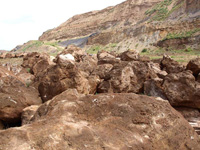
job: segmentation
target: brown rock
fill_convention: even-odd
[[[0,55],[1,60],[2,59],[5,59],[6,53],[7,52],[2,52]]]
[[[120,57],[122,61],[138,61],[140,57],[138,52],[137,51],[129,50],[127,51],[126,51],[122,53],[121,53]]]
[[[30,123],[31,121],[31,120],[35,114],[35,113],[39,107],[39,105],[33,105],[29,107],[27,107],[24,109],[23,110],[22,114],[21,115],[22,125],[25,125]]]
[[[159,78],[164,79],[167,74],[167,72],[162,70],[161,69],[159,64],[157,63],[150,62],[148,63],[149,67],[150,68],[156,73]]]
[[[120,62],[120,58],[116,58],[116,55],[113,55],[113,54],[106,51],[100,51],[100,53],[99,51],[97,55],[98,61],[98,65],[105,64],[112,64],[113,65]]]
[[[6,58],[15,58],[15,56],[16,58],[15,53],[10,52],[6,54],[5,57]]]
[[[93,72],[96,74],[101,78],[99,79],[104,79],[105,80],[109,79],[110,74],[108,73],[112,70],[113,66],[112,64],[101,64],[103,65],[98,65],[95,71]]]
[[[161,69],[166,71],[168,73],[178,73],[185,70],[185,67],[181,65],[176,61],[171,58],[170,56],[166,55],[164,55],[162,60],[161,63]]]
[[[163,99],[167,100],[166,96],[161,85],[162,85],[163,79],[158,78],[154,78],[154,79],[149,80],[144,83],[144,94],[149,96],[160,97]]]
[[[36,104],[41,104],[41,101],[38,95],[38,91],[31,87],[27,88],[26,84],[21,81],[13,74],[5,69],[1,67],[0,68],[0,98],[1,96],[0,105],[0,120],[5,121],[3,122],[12,123],[17,122],[20,120],[20,116],[23,109],[28,106]]]
[[[99,85],[98,90],[99,93],[105,93],[109,92],[114,93],[126,93],[130,92],[137,93],[143,93],[144,82],[149,79],[158,77],[157,76],[156,73],[150,68],[149,67],[148,63],[136,61],[131,61],[133,62],[122,62],[118,64],[114,65],[113,69],[109,72],[109,76],[107,80],[104,81]]]
[[[45,53],[41,53],[41,54],[37,52],[31,52],[33,53],[29,53],[23,58],[23,62],[22,67],[27,68],[31,69],[30,70],[30,73],[32,73],[36,76],[40,76],[37,74],[39,74],[45,70],[46,70],[49,65],[51,64],[50,61],[50,57],[49,55]]]
[[[69,98],[67,94],[60,97],[56,97],[51,101],[42,105],[35,114],[36,117],[31,124],[17,128],[10,129],[0,132],[0,149],[19,150],[26,150],[31,148],[36,150],[43,149],[55,149],[59,150],[68,149],[85,149],[89,150],[114,149],[130,149],[139,150],[142,148],[146,150],[157,150],[164,149],[169,150],[200,149],[200,141],[198,136],[185,119],[176,111],[171,107],[167,101],[157,100],[153,97],[141,96],[133,94],[103,94],[92,96],[91,95],[83,97],[70,96]]]
[[[195,77],[193,76],[191,71],[182,71],[184,72],[170,74],[165,77],[164,81],[162,87],[163,85],[164,92],[169,100],[171,105],[176,106],[183,106],[195,108],[200,108],[200,84],[197,82],[195,82]]]
[[[195,76],[199,76],[198,75],[200,72],[200,58],[195,58],[197,59],[190,60],[190,61],[187,65],[186,69],[189,70],[191,70]]]
[[[90,76],[85,72],[78,68],[76,63],[75,62],[66,60],[67,61],[63,61],[63,64],[59,63],[56,65],[49,67],[46,71],[40,78],[38,89],[43,100],[44,101],[46,101],[50,99],[68,89],[78,89],[76,90],[80,93],[87,94],[92,94],[96,93],[96,88],[100,81],[99,77],[95,75]],[[74,64],[70,63],[73,62]]]
[[[61,55],[65,55],[70,54],[75,58],[73,59],[77,62],[79,62],[83,59],[81,58],[86,55],[84,50],[80,48],[75,46],[76,45],[70,45],[67,47],[56,57],[55,62],[57,62],[56,59]]]
[[[184,117],[186,120],[190,121],[195,118],[199,118],[200,117],[200,113],[198,109],[191,108],[185,107],[175,107],[175,109],[181,113]]]

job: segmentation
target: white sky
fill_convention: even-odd
[[[1,0],[0,3],[0,50],[9,50],[13,49],[16,45],[22,44],[30,40],[37,40],[40,35],[45,31],[52,28],[56,27],[71,17],[75,15],[94,10],[100,10],[109,6],[113,6],[122,2],[126,0],[68,0],[70,1],[64,0]]]

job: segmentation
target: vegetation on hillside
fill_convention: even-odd
[[[195,28],[197,29],[194,29],[190,31],[177,33],[168,33],[167,36],[161,41],[172,39],[179,39],[191,37],[192,35],[198,32],[200,32],[200,28]]]
[[[181,63],[186,64],[190,61],[188,60],[194,59],[192,58],[200,57],[200,51],[196,50],[194,50],[190,47],[185,48],[187,49],[183,49],[175,50],[177,49],[172,49],[169,51],[167,51],[163,48],[156,49],[152,50],[149,49],[145,52],[141,52],[140,55],[147,56],[151,58],[152,60],[155,59],[159,59],[163,57],[163,54],[166,54],[170,56],[175,60]]]
[[[117,48],[117,43],[111,43],[105,46],[97,45],[95,45],[91,46],[88,50],[85,51],[89,54],[97,54],[99,50],[100,51],[103,50],[108,51],[112,51],[116,46]]]
[[[173,0],[165,0],[157,4],[150,9],[145,12],[145,15],[152,16],[152,19],[151,17],[150,22],[153,21],[160,21],[164,20],[168,17],[169,17],[170,14],[179,8],[184,4],[184,1],[182,1],[182,2],[178,4],[175,1],[174,5],[170,11],[168,7],[172,4]]]

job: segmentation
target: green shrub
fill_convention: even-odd
[[[167,36],[161,41],[172,39],[179,39],[191,37],[192,35],[200,31],[200,28],[196,28],[196,29],[190,31],[178,33],[168,33]]]
[[[144,53],[148,51],[145,47],[142,51],[142,53]]]

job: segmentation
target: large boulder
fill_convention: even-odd
[[[128,61],[122,61],[119,63],[115,64],[111,71],[109,73],[109,77],[100,84],[98,88],[98,93],[127,93],[131,92],[136,93],[143,93],[144,83],[146,80],[157,77],[156,73],[149,67],[148,63],[144,62],[136,61],[126,62]]]
[[[195,108],[200,108],[200,85],[199,83],[195,81],[195,77],[193,76],[192,72],[188,70],[189,71],[185,71],[178,73],[172,73],[166,76],[162,85],[164,92],[167,98],[173,106],[183,106]]]
[[[195,58],[197,59],[190,60],[188,64],[187,65],[187,70],[191,70],[195,76],[199,76],[198,75],[200,72],[200,58]]]
[[[48,54],[44,53],[32,52],[33,53],[29,53],[23,58],[23,62],[22,67],[29,69],[29,72],[35,75],[36,76],[40,76],[41,72],[42,72],[47,69],[50,64],[51,64],[50,57]]]
[[[126,51],[120,54],[120,57],[122,61],[138,61],[140,57],[138,52],[137,51],[129,50],[127,51]]]
[[[185,67],[177,62],[178,61],[173,60],[170,56],[166,55],[164,55],[162,60],[161,61],[161,69],[166,71],[166,72],[170,74],[171,73],[178,73],[185,70]]]
[[[0,149],[5,150],[25,150],[32,149],[39,150],[54,149],[58,150],[69,149],[77,149],[98,150],[107,149],[111,150],[120,149],[127,149],[139,150],[143,149],[148,150],[158,150],[162,149],[169,150],[186,150],[191,149],[196,150],[200,149],[200,139],[194,130],[182,116],[182,115],[172,108],[168,102],[151,97],[132,94],[105,94],[82,96],[74,96],[63,93],[39,107],[31,124],[16,128],[9,129],[4,131],[0,131]]]
[[[42,103],[41,99],[39,98],[39,94],[37,90],[32,87],[29,87],[19,79],[11,72],[1,67],[0,68],[0,98],[1,96],[0,103],[0,120],[7,123],[14,123],[20,121],[20,116],[24,108],[34,104],[37,105]]]
[[[79,62],[83,59],[81,58],[86,55],[85,51],[84,50],[80,48],[75,46],[76,45],[70,45],[67,47],[58,55],[57,56],[55,60],[56,62],[57,60],[60,56],[66,56],[70,54],[71,55],[74,57],[74,59],[73,57],[74,61]]]
[[[98,65],[105,64],[112,64],[112,65],[116,64],[120,62],[120,58],[116,58],[118,57],[113,53],[112,53],[105,51],[99,51],[97,55],[98,61]]]
[[[61,93],[66,90],[76,88],[79,93],[88,94],[92,94],[96,93],[96,88],[100,81],[99,77],[96,75],[90,75],[90,71],[86,72],[85,69],[87,70],[88,69],[82,67],[82,70],[81,67],[80,67],[82,62],[84,64],[81,65],[85,66],[89,67],[89,63],[87,66],[87,63],[84,65],[85,61],[78,63],[72,60],[64,59],[62,57],[58,57],[57,61],[55,62],[58,64],[52,66],[48,68],[40,78],[39,80],[38,89],[43,101],[46,101]]]

